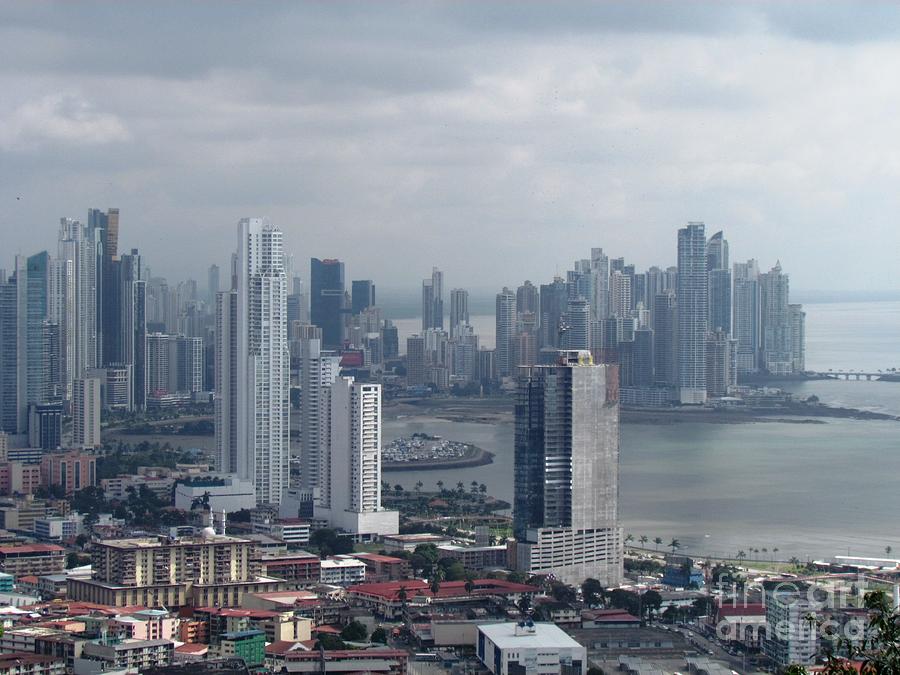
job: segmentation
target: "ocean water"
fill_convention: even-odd
[[[764,423],[730,424],[622,425],[620,448],[620,515],[624,528],[635,536],[678,538],[691,552],[728,555],[747,549],[778,549],[777,558],[796,556],[802,559],[843,554],[882,556],[887,544],[900,551],[900,526],[895,515],[900,504],[896,484],[900,469],[900,422],[829,419],[823,424]],[[807,366],[817,370],[874,370],[900,366],[900,302],[807,304]],[[460,480],[468,487],[472,480],[488,485],[491,494],[512,501],[513,426],[509,423],[492,425],[414,418],[384,421],[384,442],[419,430],[469,442],[496,453],[495,462],[487,466],[455,470],[388,473],[384,479],[411,489],[419,479],[429,488],[439,479],[452,486]],[[785,388],[804,396],[815,394],[825,403],[900,414],[900,383],[828,380],[785,384]],[[493,317],[474,317],[475,326],[492,326]],[[418,318],[408,324],[411,333],[419,329]]]

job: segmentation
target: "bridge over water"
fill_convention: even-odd
[[[893,381],[900,382],[900,372],[886,372],[882,371],[870,372],[847,370],[846,371],[840,370],[838,371],[830,370],[821,372],[808,372],[808,375],[818,378],[848,380],[861,380],[874,381],[885,379],[888,381]]]

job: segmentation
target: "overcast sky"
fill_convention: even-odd
[[[797,289],[900,289],[898,209],[900,178],[900,5],[855,4],[517,3],[226,3],[0,3],[0,266],[9,266],[13,254],[54,248],[59,216],[85,217],[88,206],[122,208],[121,247],[139,246],[154,274],[202,280],[210,262],[224,264],[235,245],[238,218],[267,215],[286,232],[286,243],[307,273],[309,256],[343,258],[350,278],[374,278],[381,287],[416,287],[434,263],[446,270],[446,287],[491,288],[550,278],[597,245],[642,267],[675,263],[676,229],[689,220],[704,220],[710,233],[724,228],[734,260],[756,257],[768,269],[779,257]]]

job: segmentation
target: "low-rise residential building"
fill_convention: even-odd
[[[223,658],[236,657],[241,658],[248,667],[260,666],[264,663],[265,655],[266,635],[260,630],[247,630],[227,633],[223,634],[218,649],[219,656]]]
[[[406,579],[411,575],[411,568],[409,563],[406,559],[374,553],[355,553],[350,556],[363,562],[366,567],[366,573],[365,582],[370,583],[376,583]]]
[[[6,653],[0,655],[0,675],[63,675],[67,672],[65,662],[52,656],[48,656],[31,653]]]
[[[452,558],[458,561],[467,569],[480,571],[486,569],[507,568],[511,566],[508,557],[508,549],[506,545],[484,546],[460,546],[448,544],[438,546],[439,556]]]
[[[14,576],[51,574],[61,572],[65,569],[65,550],[60,546],[53,544],[25,544],[27,545],[0,546],[0,571]]]
[[[297,547],[309,544],[311,529],[309,521],[297,518],[283,518],[285,519],[265,520],[253,523],[254,532],[267,535],[283,541],[290,547]]]
[[[732,603],[724,602],[716,604],[708,620],[710,626],[720,640],[734,644],[738,644],[749,650],[759,650],[765,638],[766,632],[766,607],[761,603]]]
[[[303,651],[298,649],[284,654],[280,664],[287,673],[385,673],[389,675],[404,675],[407,671],[408,653],[401,650],[384,649],[332,650],[321,652],[317,650]]]
[[[476,652],[479,659],[493,675],[511,675],[522,672],[557,673],[564,675],[581,675],[587,672],[587,649],[554,624],[529,622],[485,624],[478,626]]]
[[[272,557],[263,557],[258,561],[259,573],[264,576],[284,580],[290,588],[302,588],[318,584],[321,580],[321,559],[317,556],[301,552],[292,555]]]
[[[41,465],[17,461],[0,462],[0,494],[7,495],[32,495],[41,484]]]
[[[84,532],[84,516],[78,513],[73,513],[66,516],[53,516],[34,519],[34,537],[44,541],[53,541],[60,542],[73,539]]]
[[[66,496],[70,496],[76,491],[96,485],[96,455],[78,450],[44,454],[41,460],[41,479],[43,487],[60,486],[64,491]]]
[[[262,632],[267,642],[286,641],[304,641],[310,639],[313,625],[311,619],[295,616],[291,609],[268,610],[262,609],[205,607],[194,610],[194,618],[205,624],[203,631],[209,644],[218,644],[224,634],[253,630]]]
[[[346,586],[365,582],[366,578],[366,565],[360,560],[349,557],[336,557],[321,561],[321,583],[340,586]]]
[[[100,642],[89,642],[83,645],[82,659],[102,661],[107,670],[119,669],[131,672],[142,672],[150,668],[166,666],[172,663],[174,652],[174,642],[170,640],[148,640],[127,639],[109,644],[104,644]],[[78,666],[78,660],[76,660],[76,670]]]

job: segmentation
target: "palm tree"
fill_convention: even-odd
[[[639,541],[643,549],[647,543],[649,539],[646,535],[642,535],[639,537]]]
[[[661,537],[658,537],[654,538],[653,542],[655,545],[656,550],[658,551],[659,546],[663,544],[663,540]]]
[[[631,534],[627,534],[625,538],[625,543],[626,545],[634,540],[634,536]]]
[[[438,480],[436,483],[440,493],[443,494],[444,487],[444,483],[442,480]]]
[[[435,595],[439,592],[441,583],[443,579],[444,575],[443,569],[437,565],[434,572],[430,587],[431,592]]]
[[[479,492],[484,495],[486,495],[488,489],[486,485],[486,484],[483,483],[479,485]]]
[[[467,577],[466,581],[464,585],[465,590],[468,595],[471,595],[474,589],[474,585],[473,581],[471,577]]]
[[[772,550],[772,556],[773,562],[776,560],[777,554],[779,550],[779,548],[777,547],[773,547]]]
[[[743,550],[739,550],[737,553],[736,558],[737,558],[739,562],[744,562],[743,561],[747,556],[747,555]]]
[[[420,480],[416,482],[415,486],[415,490],[418,495],[424,485],[424,483]]]
[[[885,549],[886,556],[890,556],[892,552],[892,546],[888,545],[886,545],[884,551]]]
[[[456,486],[457,490],[460,494],[464,493],[464,484],[462,481],[458,481]]]
[[[670,542],[668,546],[672,549],[672,553],[674,554],[676,550],[680,548],[681,546],[680,541],[675,538],[673,538],[671,542]]]

